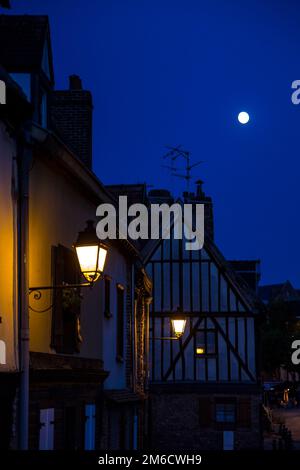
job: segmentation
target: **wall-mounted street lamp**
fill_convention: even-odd
[[[79,233],[76,244],[74,245],[79,263],[81,272],[90,285],[96,282],[102,274],[104,270],[105,260],[106,262],[107,249],[105,245],[99,240],[96,234],[93,221],[87,221],[87,226],[85,230]]]
[[[96,281],[100,278],[104,270],[105,260],[106,262],[107,248],[97,237],[93,221],[89,220],[85,229],[85,230],[79,233],[78,238],[74,246],[82,275],[84,276],[87,282],[85,283],[47,286],[29,287],[29,294],[35,291],[35,299],[40,299],[41,295],[40,291],[46,290],[67,289],[86,287],[92,287]]]
[[[153,339],[162,340],[177,340],[181,339],[184,333],[186,324],[186,319],[182,313],[180,309],[180,307],[178,307],[176,313],[171,315],[173,316],[170,318],[172,333],[173,331],[174,336],[170,337],[157,337]]]
[[[173,331],[176,338],[177,339],[181,338],[183,336],[185,329],[186,322],[186,318],[179,314],[175,314],[173,318],[172,316],[171,321]]]

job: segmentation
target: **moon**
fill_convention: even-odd
[[[238,115],[238,121],[242,124],[247,124],[249,122],[250,118],[249,114],[247,112],[243,111],[241,111]]]

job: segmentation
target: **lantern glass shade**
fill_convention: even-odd
[[[81,272],[88,282],[95,282],[100,276],[104,269],[105,259],[106,261],[107,250],[103,247],[95,245],[89,246],[76,246],[76,251],[80,267]]]
[[[172,320],[171,318],[172,327],[176,338],[179,338],[183,336],[185,328],[186,323],[186,319],[182,318],[173,318]]]
[[[82,232],[80,232],[75,246],[77,256],[80,268],[82,274],[89,283],[93,283],[97,281],[103,272],[107,253],[107,248],[97,237],[93,221],[87,221],[87,228]]]

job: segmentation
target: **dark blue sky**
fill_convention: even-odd
[[[191,151],[193,160],[206,160],[193,175],[204,180],[206,192],[213,197],[215,210],[216,241],[227,258],[260,258],[262,262],[262,283],[277,282],[289,279],[300,288],[300,237],[299,184],[300,166],[299,153],[300,107],[291,103],[291,82],[300,78],[300,2],[289,0],[91,0],[12,0],[13,13],[48,14],[50,18],[55,71],[57,88],[66,88],[68,74],[77,73],[82,77],[85,87],[92,91],[94,100],[94,170],[104,183],[146,182],[157,187],[166,187],[178,193],[185,187],[180,179],[171,179],[167,171],[161,168],[165,144],[182,144]],[[245,126],[238,124],[236,117],[241,109],[250,112],[251,122]]]

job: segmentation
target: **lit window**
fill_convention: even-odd
[[[196,355],[215,355],[216,353],[216,331],[213,329],[205,329],[198,331],[196,335]]]

